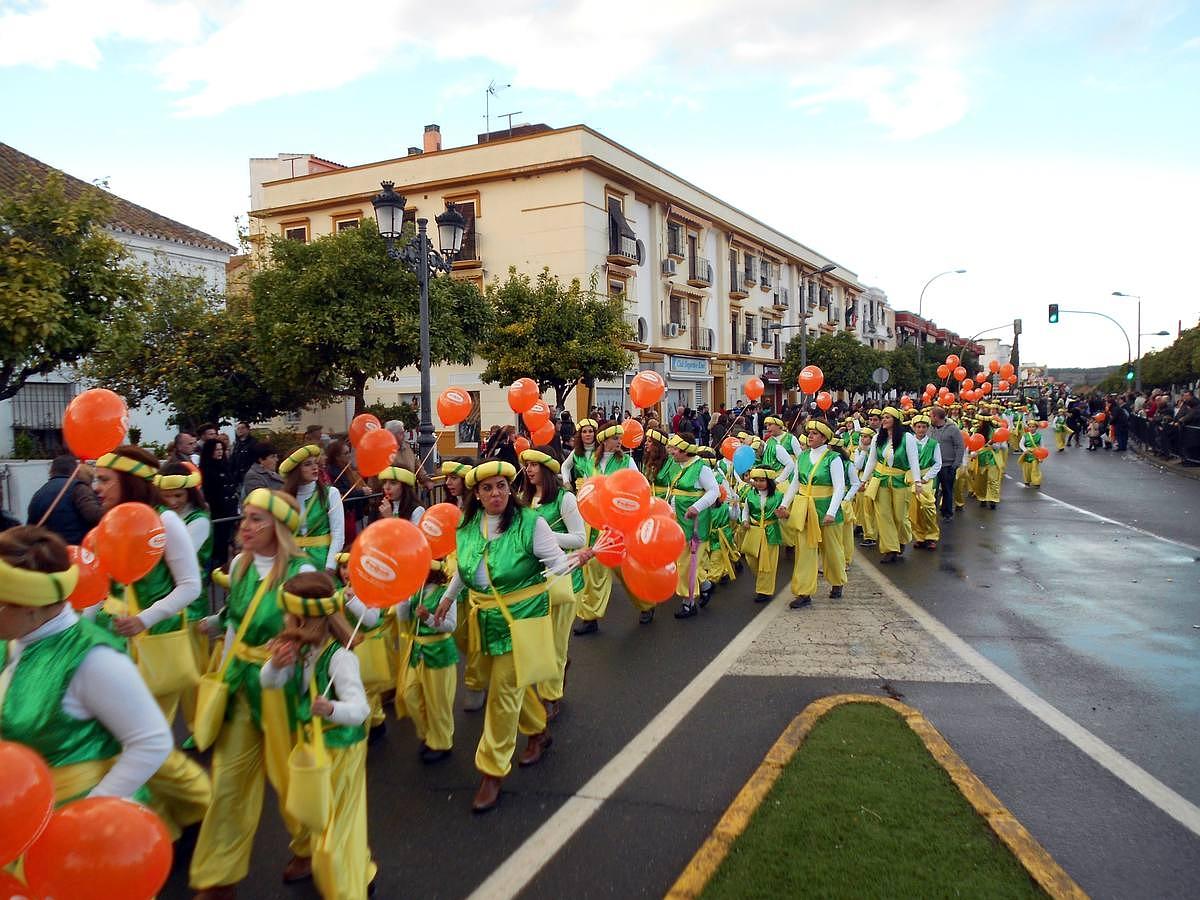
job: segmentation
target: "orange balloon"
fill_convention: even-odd
[[[0,866],[6,866],[21,856],[42,832],[50,819],[54,803],[54,783],[49,767],[39,754],[25,745],[10,741],[0,741]]]
[[[936,373],[939,378],[943,380],[948,378],[951,370],[949,366],[945,364],[942,364],[937,367]]]
[[[659,567],[646,567],[628,557],[621,566],[621,573],[627,589],[636,597],[646,602],[660,603],[673,597],[678,576],[675,562]]]
[[[1094,415],[1094,419],[1097,421],[1102,423],[1106,421],[1106,415],[1104,412],[1100,412]]]
[[[622,446],[628,449],[635,449],[640,446],[644,438],[644,430],[641,424],[637,420],[630,418],[623,423],[623,434],[621,440]]]
[[[900,400],[900,404],[903,409],[911,409],[913,406],[913,401],[908,395],[904,395]]]
[[[388,518],[375,521],[362,532],[352,546],[349,564],[349,578],[356,594],[366,605],[377,608],[386,608],[413,596],[425,582],[433,555],[426,533],[406,519]]]
[[[1047,448],[1038,446],[1033,452],[1035,456],[1039,461],[1043,461],[1048,458],[1049,452]]]
[[[67,597],[73,608],[79,611],[86,609],[105,599],[109,589],[109,580],[107,575],[100,567],[97,557],[91,550],[74,545],[69,545],[68,552],[71,562],[77,566],[79,575],[75,590]]]
[[[626,558],[627,552],[624,536],[610,526],[603,529],[597,541],[597,545],[604,543],[604,548],[596,552],[596,559],[607,568],[615,568],[621,565]]]
[[[1006,380],[1000,380],[998,384],[998,388],[1001,392],[1005,392],[1009,391],[1010,387],[1010,383]]]
[[[989,381],[985,381],[980,385],[979,390],[983,393],[981,394],[987,395],[991,393],[993,389],[992,383]]]
[[[653,515],[641,522],[629,535],[627,542],[630,556],[634,561],[647,568],[664,567],[676,561],[682,553],[686,544],[686,537],[673,512],[669,511],[664,515]]]
[[[821,391],[817,396],[815,401],[818,408],[824,411],[829,410],[832,405],[832,398],[829,392],[825,391]]]
[[[360,474],[365,477],[372,477],[379,474],[382,470],[392,465],[392,460],[398,449],[397,438],[389,431],[383,428],[365,432],[356,448],[356,461]]]
[[[538,446],[543,446],[549,444],[553,439],[555,435],[555,428],[553,422],[547,422],[532,432],[531,437],[533,445]]]
[[[166,544],[166,533],[158,513],[146,504],[129,502],[120,504],[105,513],[96,529],[96,554],[101,568],[115,580],[125,585],[132,584],[150,572],[162,557]]]
[[[979,451],[985,445],[986,441],[982,434],[971,434],[967,439],[967,446],[972,452]]]
[[[1039,429],[1044,429],[1048,427],[1048,420],[1041,420],[1038,424]]]
[[[937,389],[932,383],[928,383],[925,387],[925,393],[935,393]]]
[[[24,875],[34,894],[64,900],[149,900],[157,895],[166,882],[172,863],[171,839],[166,827],[156,814],[135,801],[113,797],[91,797],[69,803],[53,814],[45,830],[24,857]]]
[[[600,529],[608,525],[607,518],[608,505],[606,493],[605,476],[601,475],[594,475],[584,480],[577,493],[577,502],[581,516],[588,524],[595,528]]]
[[[961,361],[959,355],[951,354],[946,357],[945,364],[952,370],[960,365]]]
[[[29,900],[29,888],[14,876],[0,868],[0,900]]]
[[[442,559],[456,549],[456,532],[460,524],[461,514],[457,506],[453,503],[443,502],[434,505],[425,510],[419,521],[418,527],[428,542],[434,559]]]
[[[531,432],[535,432],[550,420],[551,413],[548,405],[540,400],[536,400],[526,411],[522,413],[522,419],[527,429]]]
[[[530,409],[540,398],[540,391],[536,382],[529,378],[522,377],[516,380],[508,389],[508,403],[513,412],[520,414]]]
[[[1009,427],[1000,427],[995,430],[992,436],[993,441],[1000,443],[1004,443],[1009,440],[1011,433]]]
[[[1000,368],[1000,374],[1003,379],[1011,379],[1015,372],[1014,367],[1012,363],[1003,363]]]
[[[650,486],[646,478],[639,470],[627,468],[617,471],[607,476],[605,483],[606,497],[606,520],[609,526],[625,534],[644,519],[649,507],[651,492]]]
[[[957,366],[952,373],[955,380],[962,382],[966,377],[967,373],[965,367]]]
[[[974,380],[970,378],[965,378],[962,382],[961,387],[968,390],[973,390],[975,386]]]
[[[652,497],[648,510],[648,517],[665,516],[675,518],[675,512],[671,505],[661,498],[657,497]]]
[[[988,368],[989,372],[994,373],[998,373],[1000,369],[1000,365],[999,360],[993,359],[988,362]]]
[[[641,410],[659,403],[665,393],[666,386],[664,381],[658,373],[651,370],[645,370],[637,373],[631,381],[630,388],[631,403]]]
[[[820,389],[824,382],[824,375],[820,368],[814,365],[810,365],[803,368],[799,374],[798,379],[798,385],[803,393],[811,394],[815,393]]]
[[[744,394],[752,401],[758,400],[763,394],[765,390],[765,384],[761,378],[755,376],[748,379],[743,387]]]
[[[976,374],[975,380],[977,384],[981,384],[987,377],[986,372],[981,371]]]
[[[357,448],[365,435],[371,432],[380,430],[383,426],[377,416],[370,413],[361,413],[352,420],[348,435],[352,447]]]
[[[530,448],[531,446],[530,440],[524,436],[517,436],[514,440],[514,450],[519,459],[522,453]]]
[[[437,398],[436,405],[438,416],[443,424],[449,426],[454,426],[464,421],[470,416],[474,405],[468,392],[459,388],[453,387],[441,392]]]
[[[737,438],[731,437],[726,437],[722,442],[720,446],[720,451],[723,457],[727,460],[732,461],[733,455],[737,448],[741,446],[741,442]]]
[[[73,453],[82,459],[95,459],[113,450],[124,441],[128,428],[128,411],[125,401],[114,392],[101,388],[93,388],[85,391],[74,397],[68,405],[63,418],[64,439]]]

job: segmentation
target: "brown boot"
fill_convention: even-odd
[[[473,801],[472,811],[476,813],[486,812],[494,808],[498,803],[500,798],[502,779],[498,777],[485,774]]]
[[[549,723],[555,720],[559,714],[560,710],[560,701],[556,700],[544,700],[543,703],[545,709],[546,721]]]
[[[520,755],[518,762],[520,766],[525,767],[537,764],[551,745],[553,740],[548,730],[529,737],[525,751]]]
[[[312,862],[310,857],[293,856],[283,870],[282,877],[283,881],[289,884],[306,880],[312,878]]]
[[[236,885],[220,885],[199,890],[195,894],[193,900],[236,900]]]

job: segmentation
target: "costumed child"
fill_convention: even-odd
[[[1040,487],[1042,482],[1041,467],[1041,461],[1034,451],[1041,448],[1041,435],[1038,430],[1039,423],[1031,419],[1027,422],[1024,434],[1021,439],[1021,449],[1020,464],[1025,486]]]
[[[383,495],[376,511],[378,518],[403,518],[417,525],[426,509],[419,504],[416,493],[416,474],[405,467],[391,466],[380,471],[376,476],[381,484]]]
[[[985,445],[977,451],[971,451],[970,455],[974,458],[977,466],[976,495],[979,499],[980,506],[995,510],[999,501],[1002,483],[1002,471],[999,464],[998,447],[1002,442],[992,443],[993,428],[990,420],[980,420],[976,432],[985,438]]]
[[[303,551],[315,569],[328,572],[332,576],[337,570],[336,556],[342,551],[345,541],[345,518],[341,495],[337,488],[319,483],[322,449],[314,444],[299,448],[280,463],[278,472],[284,479],[283,491],[296,499],[301,509],[300,527],[297,533],[296,544]]]
[[[395,606],[395,615],[403,630],[402,664],[397,683],[396,700],[397,716],[407,713],[412,719],[420,745],[419,750],[422,761],[428,765],[449,757],[453,741],[453,708],[459,655],[452,634],[456,626],[457,608],[451,604],[444,619],[435,622],[433,616],[443,596],[448,580],[444,561],[432,560],[426,581],[417,597],[408,599]]]
[[[575,635],[591,634],[598,630],[598,623],[606,613],[612,590],[613,572],[598,560],[592,558],[586,565],[584,571],[584,589],[578,599],[578,621],[572,630]],[[636,464],[632,457],[625,452],[621,444],[624,428],[618,424],[606,421],[595,434],[596,442],[591,459],[590,474],[608,475],[625,468],[636,468]],[[588,546],[594,544],[599,532],[595,529],[589,528]],[[577,488],[581,485],[579,474],[583,469],[576,463],[573,470]],[[635,600],[635,605],[644,612],[648,606]],[[568,462],[576,458],[574,453]]]
[[[679,431],[668,440],[668,451],[678,467],[669,487],[666,501],[674,508],[677,520],[684,532],[686,543],[677,562],[677,576],[676,593],[681,599],[681,608],[675,612],[675,619],[693,618],[710,601],[713,588],[712,582],[703,580],[711,518],[711,507],[719,500],[719,490],[714,473],[699,457],[699,449],[691,432]]]
[[[464,695],[462,708],[467,711],[477,711],[483,708],[486,701],[486,682],[479,673],[479,653],[471,654],[469,650],[468,619],[466,612],[466,600],[465,595],[458,601],[457,616],[458,623],[453,636],[464,664]],[[468,490],[466,480],[473,467],[472,463],[463,457],[454,457],[443,460],[439,473],[444,476],[447,501],[455,504],[461,512],[466,506]],[[455,551],[446,556],[447,571],[454,571]]]
[[[1066,411],[1064,407],[1059,407],[1052,422],[1057,452],[1063,452],[1071,435],[1075,433],[1067,424]]]
[[[386,735],[386,718],[383,705],[383,695],[394,688],[398,666],[397,623],[393,610],[368,606],[356,596],[349,579],[349,552],[338,553],[338,600],[349,623],[359,629],[353,651],[359,661],[359,670],[370,708],[368,743],[374,745]]]
[[[746,473],[747,483],[742,488],[742,522],[747,528],[740,548],[755,575],[755,602],[761,603],[769,601],[774,595],[780,545],[783,541],[780,506],[784,495],[777,491],[775,483],[776,473],[756,466]]]
[[[847,488],[841,504],[842,509],[843,525],[841,533],[846,572],[848,577],[849,568],[853,559],[855,543],[855,530],[858,526],[856,517],[857,497],[861,487],[861,482],[856,466],[856,460],[846,449],[843,438],[836,437],[829,442],[831,447],[840,448],[844,460],[845,476]]]
[[[720,495],[718,502],[711,508],[710,526],[705,571],[702,576],[703,580],[715,583],[728,583],[737,575],[733,565],[741,557],[733,554],[733,509],[736,504],[736,496],[718,464],[716,453],[711,447],[700,447],[700,457],[713,472],[718,484]]]
[[[935,494],[938,473],[943,465],[939,442],[929,434],[931,419],[925,414],[913,416],[911,421],[918,448],[920,480],[915,484],[909,511],[914,547],[929,550],[935,550],[940,537],[940,527]]]
[[[830,599],[841,598],[846,578],[846,568],[841,535],[843,522],[841,503],[846,490],[844,462],[840,450],[827,445],[833,433],[826,423],[814,419],[805,424],[809,449],[796,459],[796,478],[789,487],[780,508],[780,514],[788,514],[788,520],[796,535],[796,540],[791,588],[794,598],[789,604],[790,609],[798,609],[811,605],[811,598],[818,585],[818,562],[831,586]]]
[[[321,831],[305,829],[316,887],[325,900],[360,900],[368,895],[377,870],[367,842],[366,723],[370,709],[359,674],[357,656],[348,648],[352,631],[342,614],[331,576],[323,572],[308,572],[287,579],[279,595],[284,619],[284,630],[270,642],[270,657],[258,673],[263,692],[282,691],[286,699],[291,725],[307,745],[322,740],[329,756],[330,798],[327,822]]]

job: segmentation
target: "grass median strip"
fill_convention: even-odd
[[[843,897],[1042,897],[1046,896],[962,794],[919,737],[895,710],[875,703],[849,703],[829,710],[817,721],[708,882],[701,896],[713,899],[802,896]]]

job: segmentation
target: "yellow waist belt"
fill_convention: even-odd
[[[416,644],[425,645],[430,645],[446,641],[453,638],[452,633],[441,633],[434,635],[414,635],[413,640]]]
[[[489,595],[470,589],[468,595],[469,604],[468,615],[468,646],[469,652],[479,653],[482,647],[481,634],[478,615],[481,610],[500,609],[538,596],[548,591],[547,582],[540,582],[534,585],[505,594],[498,593]]]
[[[873,474],[870,484],[866,487],[866,493],[873,501],[876,497],[881,483],[887,477],[905,476],[906,483],[911,483],[911,471],[877,462]]]
[[[300,548],[327,547],[331,545],[332,539],[330,534],[317,536],[297,536],[295,539],[296,545]]]
[[[233,650],[233,654],[235,658],[245,662],[261,665],[270,660],[271,654],[271,650],[269,645],[248,646],[239,642],[235,646]]]
[[[54,802],[56,806],[81,795],[88,793],[101,781],[116,762],[117,756],[108,759],[87,761],[51,768],[54,790]]]
[[[797,531],[805,534],[807,544],[810,548],[818,546],[821,540],[821,523],[815,503],[816,499],[832,498],[834,491],[832,485],[806,485],[801,494],[795,498],[789,514],[788,525]]]
[[[705,492],[700,491],[677,489],[668,489],[667,496],[670,497],[697,498],[704,496]]]

